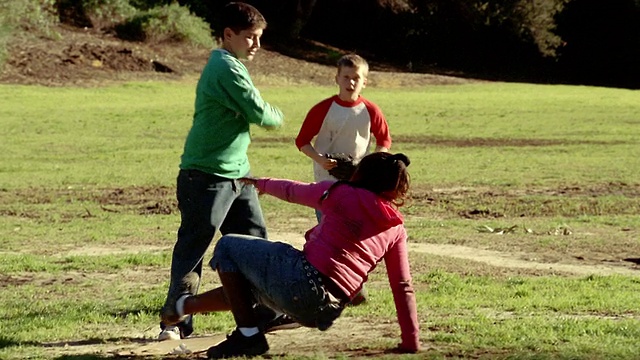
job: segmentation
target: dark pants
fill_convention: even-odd
[[[224,235],[231,233],[249,235],[266,239],[267,235],[266,226],[255,187],[242,184],[238,180],[224,178],[195,170],[180,170],[177,180],[177,195],[178,205],[181,215],[181,223],[172,255],[171,272],[171,279],[167,297],[167,303],[179,296],[177,286],[185,275],[190,272],[202,273],[203,260],[205,253],[210,245],[217,230]],[[179,324],[184,336],[188,336],[192,330],[191,317],[183,323]]]

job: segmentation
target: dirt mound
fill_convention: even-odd
[[[140,43],[123,41],[108,34],[61,26],[58,30],[61,35],[60,39],[35,38],[27,34],[13,39],[8,46],[8,56],[6,64],[0,73],[0,83],[37,84],[52,86],[77,85],[94,85],[114,80],[128,80],[170,77],[196,71],[202,66],[202,61],[206,60],[207,51],[182,48],[178,50],[173,46],[168,45],[161,47]],[[179,56],[180,50],[184,52],[185,56]]]
[[[64,58],[61,60],[63,64],[70,64],[82,66],[90,66],[100,68],[104,68],[119,71],[153,71],[152,61],[136,56],[132,50],[126,47],[119,47],[115,46],[85,43],[77,45],[73,44],[63,50]]]
[[[37,84],[51,86],[95,86],[114,81],[157,80],[177,79],[185,75],[198,75],[207,60],[210,50],[183,44],[150,44],[120,40],[111,34],[64,26],[57,28],[61,39],[38,38],[25,34],[15,38],[8,44],[8,59],[0,74],[0,83],[27,84]],[[317,47],[312,51],[296,51],[294,57],[281,54],[277,51],[278,47],[266,45],[252,62],[247,62],[248,69],[255,79],[290,84],[334,85],[334,68],[319,57]],[[369,86],[402,86],[461,83],[470,81],[453,77],[429,74],[390,72],[390,68],[373,63]]]

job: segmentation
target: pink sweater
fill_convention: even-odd
[[[407,236],[402,216],[392,204],[367,190],[353,187],[345,184],[334,187],[326,198],[320,202],[321,197],[334,182],[328,181],[310,184],[288,180],[268,179],[259,179],[256,185],[260,193],[266,193],[287,201],[319,209],[323,215],[321,222],[305,234],[306,241],[303,251],[308,261],[321,272],[330,278],[351,298],[357,294],[368,279],[368,275],[381,260],[385,261],[390,286],[393,294],[398,320],[402,335],[401,347],[408,350],[419,350],[419,329],[414,291],[412,287],[407,247]]]

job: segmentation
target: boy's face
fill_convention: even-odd
[[[358,98],[362,90],[366,86],[367,80],[365,73],[365,69],[361,67],[341,67],[336,76],[336,82],[339,87],[339,96],[342,101],[356,101]]]
[[[236,34],[231,28],[224,28],[224,35],[223,48],[235,55],[238,59],[245,60],[252,60],[257,51],[261,47],[260,40],[263,33],[263,28],[258,28],[242,30]]]

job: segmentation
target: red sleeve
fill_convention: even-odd
[[[389,281],[393,296],[401,332],[401,337],[402,341],[400,345],[402,348],[411,351],[416,351],[420,348],[419,339],[419,327],[415,294],[412,284],[409,265],[407,245],[407,239],[406,230],[401,226],[401,237],[389,250],[384,256]]]
[[[320,102],[310,109],[300,129],[295,141],[297,148],[299,149],[305,145],[310,144],[313,138],[317,135],[320,130],[324,120],[334,99],[334,96]]]
[[[370,115],[371,123],[371,131],[376,139],[376,145],[386,147],[384,148],[390,149],[392,143],[387,121],[386,120],[381,110],[378,106],[371,102],[365,99],[364,101],[367,109]]]

